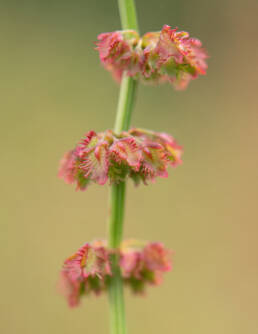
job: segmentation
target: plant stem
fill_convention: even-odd
[[[134,0],[118,0],[118,4],[119,8],[120,18],[122,25],[122,30],[131,29],[138,31],[139,31],[137,19],[136,9],[135,7]]]
[[[121,83],[119,99],[118,104],[117,113],[115,123],[114,130],[116,133],[120,133],[122,131],[126,131],[129,129],[130,125],[131,117],[134,105],[135,96],[137,87],[137,82],[134,78],[128,77],[125,72]]]
[[[125,194],[125,189],[126,187],[125,182],[119,182],[121,183],[117,184],[111,186],[110,201],[110,206],[109,229],[109,247],[113,249],[115,249],[119,248],[122,239],[123,221],[124,214]]]
[[[111,258],[112,268],[112,276],[109,287],[110,326],[111,334],[126,334],[125,312],[123,290],[123,283],[120,271],[119,262],[119,254],[115,253]],[[109,231],[108,242],[109,247],[115,250],[119,248],[122,240],[125,199],[125,195],[126,185],[124,181],[111,186],[110,201]],[[128,130],[130,125],[131,117],[134,105],[136,89],[137,89],[137,81],[129,77],[124,72],[121,84],[116,118],[114,130],[117,133]],[[119,10],[123,29],[133,29],[138,31],[138,27],[134,0],[118,0]]]

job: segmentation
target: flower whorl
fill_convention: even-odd
[[[120,81],[123,71],[126,71],[128,76],[134,77],[146,83],[155,83],[170,82],[177,90],[185,89],[190,81],[196,78],[200,75],[206,74],[207,65],[206,63],[207,53],[202,47],[201,41],[195,38],[191,38],[187,32],[181,31],[177,31],[177,28],[173,29],[165,24],[160,32],[152,32],[146,33],[141,39],[137,31],[131,30],[117,31],[98,35],[97,49],[99,52],[100,59],[105,68],[113,74],[114,78]]]
[[[70,307],[78,306],[83,295],[87,295],[92,292],[97,295],[107,290],[112,275],[111,268],[111,262],[110,258],[112,254],[117,253],[120,259],[121,274],[124,284],[130,287],[133,292],[138,293],[143,293],[147,285],[158,285],[162,282],[163,274],[171,269],[171,260],[170,258],[171,252],[167,249],[161,243],[155,242],[150,243],[133,241],[125,241],[119,250],[108,249],[105,241],[95,241],[91,243],[87,243],[83,246],[73,255],[65,261],[62,269],[60,275],[59,287],[60,291],[66,298]]]
[[[128,177],[132,178],[136,185],[142,181],[145,183],[152,181],[158,176],[163,177],[167,177],[167,170],[168,166],[174,167],[181,163],[182,148],[176,142],[173,137],[168,134],[139,129],[132,129],[117,135],[111,130],[96,134],[94,131],[89,131],[75,149],[66,153],[60,164],[59,177],[63,178],[66,183],[76,183],[78,189],[85,190],[90,182],[94,182],[102,185],[106,183],[109,179],[111,183],[118,183],[125,180]]]

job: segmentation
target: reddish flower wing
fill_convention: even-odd
[[[108,156],[108,152],[107,143],[103,142],[104,143],[100,143],[94,148],[96,149],[90,149],[84,157],[83,162],[81,166],[82,168],[85,172],[85,177],[89,177],[96,182],[101,185],[105,184],[108,178],[108,169],[109,165]]]
[[[72,280],[68,277],[66,272],[62,272],[61,271],[58,285],[58,289],[61,294],[66,298],[70,307],[75,307],[79,305],[80,299],[80,287],[81,283],[78,281],[74,281]]]
[[[122,37],[121,33],[117,31],[118,32],[108,33],[103,33],[98,35],[98,39],[96,51],[97,49],[99,52],[100,59],[104,62],[110,57],[112,50],[113,48],[114,50],[114,45],[116,45],[120,42],[122,41]]]
[[[182,149],[176,142],[173,137],[165,133],[160,133],[136,128],[129,131],[130,135],[134,136],[140,144],[142,149],[142,158],[140,172],[143,176],[143,180],[154,180],[158,176],[163,177],[167,177],[167,169],[168,165],[177,166],[181,161]]]
[[[101,185],[105,184],[107,180],[108,176],[108,169],[109,165],[108,156],[108,143],[100,138],[93,132],[91,132],[90,135],[86,135],[86,139],[82,141],[82,142],[78,149],[78,154],[80,157],[80,164],[79,168],[84,172],[84,176],[86,179],[88,178],[96,182]]]
[[[139,243],[136,242],[134,246],[133,244],[128,248],[124,247],[121,251],[121,255],[120,264],[121,268],[122,276],[127,284],[131,287],[132,291],[137,292],[144,292],[146,284],[153,284],[157,285],[161,283],[163,278],[163,274],[171,269],[170,251],[164,247],[162,243],[155,242],[142,245],[139,249]]]
[[[64,263],[63,269],[62,271],[73,281],[81,281],[88,275],[85,275],[84,268],[88,260],[88,255],[91,248],[91,247],[87,242],[85,245],[81,247],[78,251],[67,259],[66,259]]]
[[[191,79],[195,79],[199,74],[203,75],[206,74],[207,65],[206,61],[207,57],[207,53],[202,47],[202,43],[198,39],[190,38],[188,33],[183,31],[177,32],[177,29],[172,29],[168,26],[164,26],[161,32],[159,42],[156,51],[161,55],[161,59],[167,57],[167,62],[160,61],[164,72],[167,76],[167,80],[171,82],[177,90],[185,89]],[[173,71],[173,62],[175,64],[175,68]]]
[[[116,80],[120,81],[124,70],[127,70],[129,75],[135,75],[138,71],[138,59],[137,52],[135,52],[134,47],[138,42],[139,36],[136,31],[130,30],[124,31],[119,31],[101,34],[98,36],[97,49],[99,53],[101,61],[107,70],[111,71],[113,75]]]
[[[170,59],[172,58],[175,63],[178,64],[183,62],[183,56],[180,52],[180,46],[176,38],[175,39],[177,29],[171,29],[168,25],[164,25],[162,30],[160,33],[159,39],[155,48],[154,52],[158,54],[159,58],[159,59],[158,63],[159,67]]]
[[[91,260],[89,256],[89,260],[87,264],[87,269],[90,275],[93,276],[95,275],[102,279],[107,275],[112,275],[111,270],[108,251],[107,250],[104,246],[93,246],[91,254],[90,253],[91,258]]]
[[[74,307],[79,304],[81,287],[82,284],[85,284],[85,280],[86,276],[84,274],[83,269],[87,260],[88,254],[89,248],[90,250],[90,246],[88,243],[83,246],[74,254],[65,261],[60,275],[59,288],[60,292],[67,298],[69,306]]]
[[[90,244],[87,243],[80,248],[77,252],[65,261],[61,272],[59,284],[59,290],[67,299],[70,306],[73,307],[78,305],[82,294],[92,291],[97,294],[106,289],[105,281],[104,280],[106,276],[110,276],[112,274],[110,269],[109,252],[103,245],[94,243]]]
[[[178,145],[174,138],[171,136],[165,133],[157,133],[157,137],[159,142],[162,144],[166,151],[166,155],[169,161],[169,164],[174,167],[182,163],[181,157],[183,152],[183,150],[182,146]]]
[[[184,54],[185,58],[187,61],[199,74],[204,75],[206,74],[207,66],[208,68],[206,61],[205,61],[208,57],[207,52],[202,48],[202,44],[200,40],[195,38],[184,38],[183,40],[182,38],[182,43],[184,46]]]
[[[165,249],[162,243],[156,243],[150,243],[144,247],[143,252],[143,260],[147,268],[152,271],[158,271],[165,272],[171,270],[171,263],[170,256],[169,258],[170,252],[166,249]]]
[[[60,162],[59,172],[58,173],[58,177],[63,178],[66,183],[71,184],[74,182],[75,182],[76,168],[75,169],[76,156],[74,150],[70,150],[72,151],[66,152],[64,156]]]
[[[126,163],[136,171],[138,171],[140,167],[141,158],[141,153],[140,148],[137,144],[135,139],[132,137],[128,137],[116,140],[115,140],[113,144],[110,148],[110,152],[115,161],[119,163],[124,162]]]
[[[168,159],[163,147],[159,144],[154,142],[148,142],[144,143],[143,144],[143,156],[142,165],[141,167],[144,174],[148,178],[153,179],[157,176],[163,177],[167,177],[168,176],[167,169]]]
[[[124,278],[128,278],[133,277],[139,279],[141,279],[141,275],[142,265],[143,265],[141,253],[139,251],[131,250],[129,248],[129,250],[122,252],[120,260],[120,266],[122,271],[122,275]]]

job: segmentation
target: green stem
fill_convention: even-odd
[[[111,186],[110,201],[110,206],[109,229],[109,247],[113,249],[119,248],[122,239],[123,221],[124,214],[125,194],[125,190],[126,186],[125,182],[120,182],[119,184],[115,184]]]
[[[127,76],[124,72],[121,84],[117,111],[115,123],[114,130],[116,133],[120,133],[122,131],[126,131],[130,128],[131,117],[134,105],[135,97],[136,93],[137,85],[138,84],[136,80],[132,78]]]
[[[138,31],[139,31],[137,19],[136,9],[135,7],[134,0],[118,0],[119,11],[120,15],[120,19],[122,24],[122,28],[123,30],[132,29]]]
[[[112,265],[112,277],[110,281],[109,290],[110,320],[110,324],[111,334],[126,334],[125,311],[123,291],[123,281],[121,275],[119,264],[119,257],[118,252],[115,252],[111,259]],[[122,240],[124,211],[125,203],[125,195],[126,185],[124,181],[111,186],[110,201],[109,229],[108,244],[110,248],[115,250],[119,249]],[[134,105],[136,89],[137,89],[137,81],[129,77],[124,72],[121,85],[114,131],[117,133],[128,130],[130,125],[131,117]],[[132,29],[138,31],[138,27],[134,0],[118,0],[120,16],[123,30]]]

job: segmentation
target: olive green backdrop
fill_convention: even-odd
[[[145,297],[135,297],[126,292],[127,314],[129,333],[226,334],[258,333],[257,309],[258,305],[257,176],[258,159],[257,154],[257,96],[258,72],[257,15],[258,5],[255,0],[238,1],[234,0],[200,0],[170,1],[138,0],[137,5],[141,31],[159,30],[165,23],[187,31],[202,40],[210,55],[208,75],[192,82],[186,91],[176,92],[169,86],[140,86],[132,125],[172,133],[184,148],[183,165],[171,171],[168,180],[160,179],[155,184],[134,188],[130,182],[128,187],[125,229],[125,236],[151,240],[160,240],[174,250],[174,270],[166,275],[163,286],[149,289]],[[86,298],[78,309],[70,310],[65,301],[56,291],[56,283],[63,260],[84,243],[98,237],[105,237],[108,187],[92,186],[85,192],[75,192],[73,187],[65,184],[56,177],[59,160],[65,151],[73,147],[85,132],[91,129],[98,131],[113,127],[119,87],[101,66],[93,43],[100,32],[120,29],[120,25],[116,1],[26,0],[0,2],[1,76],[1,196],[0,255],[1,259],[0,290],[0,333],[7,334],[108,333],[108,313],[106,296]]]

